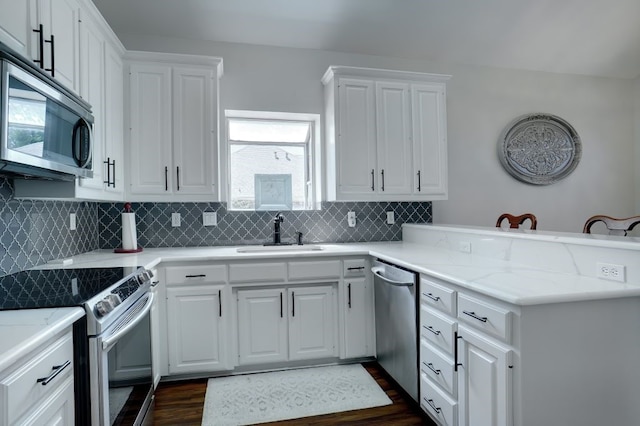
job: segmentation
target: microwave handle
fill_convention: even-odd
[[[72,154],[74,159],[80,168],[85,168],[92,158],[93,140],[93,132],[91,127],[87,121],[83,118],[80,118],[76,123],[73,130],[72,141]],[[89,136],[89,152],[83,164],[78,152],[76,152],[76,136],[80,128],[84,127],[87,129]]]

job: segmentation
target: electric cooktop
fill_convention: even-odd
[[[83,306],[87,301],[106,291],[110,287],[137,271],[138,267],[116,268],[89,268],[67,269],[27,270],[0,277],[0,310],[8,310],[63,307]],[[117,294],[122,301],[138,289],[140,283],[134,279],[128,279],[109,292]]]

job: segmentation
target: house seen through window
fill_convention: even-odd
[[[313,166],[315,130],[318,121],[308,119],[308,115],[275,113],[244,114],[234,115],[227,111],[227,122],[229,170],[229,197],[228,208],[232,210],[304,210],[313,208],[315,193],[313,185]]]

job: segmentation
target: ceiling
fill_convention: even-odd
[[[635,78],[640,76],[640,0],[92,0],[118,35],[149,35],[286,47],[317,49],[349,53],[377,55],[457,64],[489,66],[621,78]]]

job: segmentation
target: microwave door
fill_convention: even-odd
[[[45,138],[47,98],[12,76],[9,76],[9,84],[7,110],[7,149],[17,153],[39,158],[44,158],[44,142]]]

